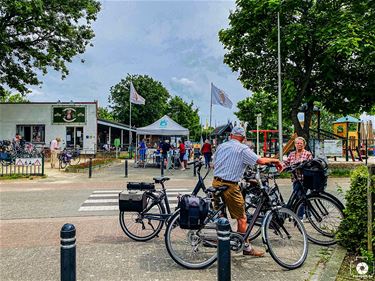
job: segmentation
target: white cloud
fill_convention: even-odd
[[[171,83],[179,84],[183,86],[190,87],[194,86],[195,84],[195,82],[191,80],[190,80],[187,78],[179,78],[181,79],[174,77],[172,77],[171,81],[173,82]]]

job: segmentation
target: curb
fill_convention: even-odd
[[[347,252],[346,249],[338,245],[337,245],[333,251],[332,255],[328,261],[321,270],[314,275],[310,280],[319,281],[331,281],[329,280],[335,281],[337,277],[337,275],[340,269]]]

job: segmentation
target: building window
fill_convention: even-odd
[[[16,130],[17,133],[20,134],[25,141],[35,143],[45,143],[45,125],[17,125]]]

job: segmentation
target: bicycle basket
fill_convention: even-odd
[[[326,187],[327,183],[328,172],[328,166],[326,162],[322,159],[318,158],[309,161],[304,165],[302,169],[303,177],[303,183],[304,187],[313,190],[319,191],[323,191]]]
[[[155,185],[154,183],[138,182],[128,182],[127,185],[127,189],[130,190],[155,190]]]

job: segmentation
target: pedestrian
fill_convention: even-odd
[[[146,158],[146,149],[147,151],[146,144],[146,140],[144,139],[142,139],[139,145],[138,150],[139,148],[140,160],[142,162],[144,162]]]
[[[247,228],[247,219],[245,209],[245,203],[238,183],[241,179],[247,165],[253,165],[258,164],[262,165],[274,163],[279,171],[282,169],[282,165],[278,159],[270,158],[261,158],[254,153],[248,146],[242,143],[246,140],[245,131],[242,127],[234,127],[231,132],[230,136],[230,140],[218,146],[217,150],[214,155],[214,178],[212,184],[213,187],[217,188],[224,185],[230,187],[223,192],[221,196],[227,207],[232,218],[237,220],[237,232],[241,233],[245,233]],[[245,246],[243,252],[244,255],[249,255],[259,257],[263,256],[264,252],[256,249],[251,246],[249,241],[245,241]],[[218,206],[218,198],[216,197],[214,201],[214,204],[217,209]]]
[[[171,147],[169,143],[169,140],[168,139],[166,140],[161,144],[162,154],[161,161],[161,165],[164,165],[164,161],[168,159],[168,153]]]
[[[206,138],[205,142],[202,147],[201,151],[204,156],[205,160],[205,168],[207,169],[209,166],[211,161],[212,153],[212,147],[209,140],[207,139]]]
[[[284,161],[283,162],[283,168],[304,161],[313,159],[311,152],[310,152],[305,149],[306,145],[306,140],[302,137],[297,137],[294,142],[295,146],[295,151],[293,151],[289,154],[288,158]],[[297,170],[296,173],[297,178],[294,178],[293,173],[291,178],[293,187],[293,192],[297,192],[296,193],[299,199],[303,194],[303,187],[300,182],[303,182],[303,176],[301,172],[302,171]],[[297,214],[300,219],[303,219],[304,211],[304,206],[303,206],[298,210],[298,214]]]
[[[56,138],[52,140],[50,145],[51,159],[51,168],[55,168],[56,163],[57,161],[58,155],[59,149],[60,151],[59,144],[61,140],[59,137],[56,137]]]
[[[184,142],[181,140],[177,141],[179,142],[179,147],[178,145],[179,151],[179,157],[181,165],[181,170],[185,170],[184,160],[184,156],[186,152]]]

